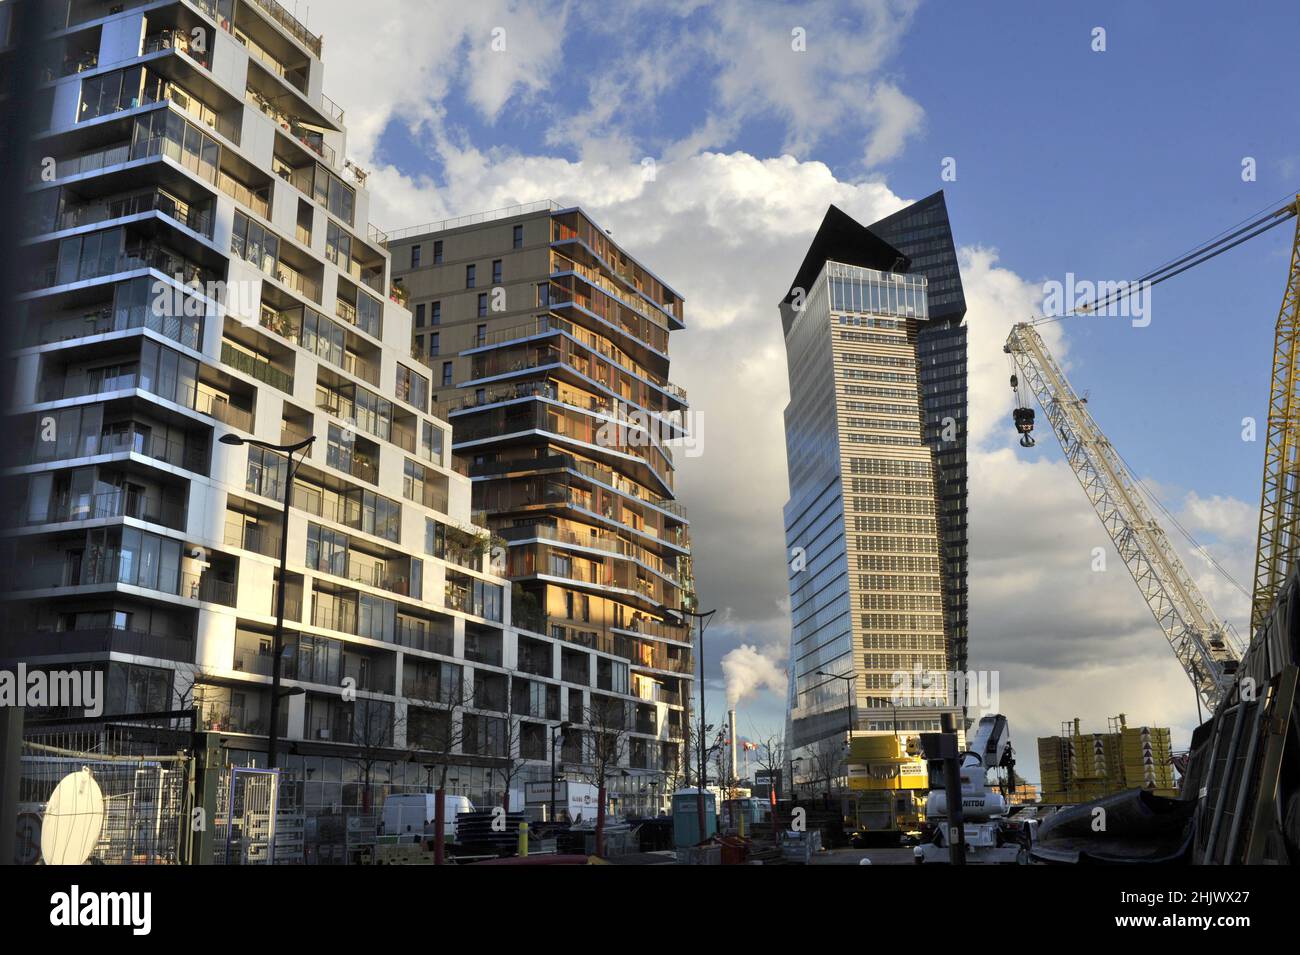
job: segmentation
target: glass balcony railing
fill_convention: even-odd
[[[223,363],[247,375],[272,386],[288,394],[292,394],[294,378],[292,374],[236,348],[228,342],[222,342],[221,359]]]
[[[13,523],[17,525],[89,521],[126,517],[177,529],[184,524],[184,505],[178,501],[165,499],[159,495],[118,488],[112,491],[90,494],[58,493],[43,507],[33,507],[29,501],[15,516]]]
[[[150,212],[158,212],[208,239],[212,239],[213,221],[212,202],[193,205],[159,190],[151,190],[143,193],[68,207],[51,221],[31,223],[33,234],[77,228]]]

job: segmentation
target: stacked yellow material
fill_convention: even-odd
[[[1172,751],[1171,734],[1167,727],[1125,727],[1122,732],[1122,750],[1124,777],[1127,788],[1138,788],[1150,790],[1160,795],[1177,796],[1171,762]]]
[[[1039,738],[1038,743],[1043,802],[1072,803],[1086,802],[1129,789],[1138,788],[1169,796],[1177,796],[1170,759],[1172,753],[1171,734],[1167,727],[1126,727],[1121,717],[1113,724],[1118,732],[1085,734],[1079,730],[1078,721],[1073,723],[1073,731],[1060,736]]]

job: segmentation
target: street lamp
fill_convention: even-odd
[[[279,704],[281,695],[282,650],[286,592],[287,588],[287,546],[289,515],[293,480],[297,465],[294,461],[294,454],[310,447],[315,440],[315,435],[311,435],[300,441],[285,445],[277,445],[255,439],[245,439],[233,433],[227,433],[220,438],[220,443],[232,446],[248,445],[288,455],[288,465],[286,471],[282,514],[279,562],[279,583],[276,602],[276,622],[273,639],[272,681],[269,720],[268,757],[268,768],[274,769],[277,765]]]
[[[551,787],[550,810],[550,821],[553,826],[556,820],[556,780],[557,774],[556,751],[556,737],[566,735],[573,724],[569,721],[563,721],[551,730]]]
[[[850,675],[833,673],[817,670],[816,675],[843,680],[848,683],[847,716],[847,732],[845,748],[845,770],[846,788],[849,771],[849,751],[850,753],[853,727],[853,714],[854,694],[853,685],[857,677],[856,673]],[[830,785],[828,781],[827,791],[829,796]]]
[[[712,617],[716,613],[716,609],[705,612],[696,612],[682,608],[677,612],[698,620],[700,624],[699,639],[697,648],[700,670],[699,686],[700,698],[700,711],[699,724],[701,728],[698,745],[699,762],[697,811],[700,841],[704,841],[706,837],[704,800],[707,787],[707,767],[705,745],[705,737],[707,733],[705,726],[705,689],[703,639],[705,630]]]

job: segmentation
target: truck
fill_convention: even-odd
[[[387,797],[382,810],[382,836],[386,839],[396,838],[396,842],[418,842],[434,834],[437,800],[436,793],[416,793],[412,794],[394,794]],[[473,807],[468,797],[444,793],[444,838],[449,844],[456,841],[456,820],[459,813],[472,811]]]
[[[577,782],[559,781],[554,787],[555,814],[558,819],[573,825],[594,824],[599,800],[599,789],[595,785]],[[510,795],[510,812],[522,811],[539,821],[548,820],[550,816],[552,790],[550,782],[527,782],[523,791],[513,790]]]
[[[968,750],[961,755],[960,767],[962,827],[966,863],[1021,864],[1027,863],[1033,828],[1029,822],[1011,818],[1010,808],[1004,796],[990,785],[989,773],[999,768],[1006,768],[1014,789],[1014,761],[1008,722],[1005,716],[996,714],[981,717]],[[944,788],[932,788],[926,800],[926,815],[933,828],[929,838],[913,848],[914,861],[918,863],[950,863],[952,847],[956,842],[956,827],[949,824],[948,799]]]

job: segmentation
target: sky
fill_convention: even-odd
[[[543,0],[448,2],[317,0],[297,11],[324,38],[325,92],[347,109],[350,158],[371,172],[372,222],[388,230],[544,198],[583,206],[614,238],[685,297],[687,330],[672,335],[673,380],[689,390],[700,454],[679,457],[678,496],[689,506],[700,602],[719,611],[704,638],[707,708],[720,716],[732,686],[741,734],[758,740],[782,732],[789,623],[781,510],[788,494],[782,416],[789,394],[777,307],[829,203],[868,223],[943,187],[953,224],[969,308],[971,668],[997,673],[1000,711],[1009,717],[1021,773],[1038,780],[1035,741],[1076,716],[1096,732],[1121,711],[1131,724],[1170,725],[1181,748],[1197,721],[1196,698],[1047,430],[1031,451],[1015,444],[1003,343],[1012,324],[1042,313],[1044,282],[1130,280],[1300,190],[1295,93],[1300,63],[1292,45],[1300,12],[1290,0],[1262,0],[1243,8],[1208,1],[1053,4],[1026,1],[870,0],[804,3]],[[1136,328],[1127,318],[1075,318],[1043,326],[1044,336],[1114,445],[1191,533],[1247,589],[1252,577],[1273,328],[1285,281],[1291,236],[1285,227],[1151,291],[1150,324]],[[1212,606],[1244,635],[1249,600],[1173,535]],[[1243,419],[1254,417],[1260,438],[1243,441]]]

